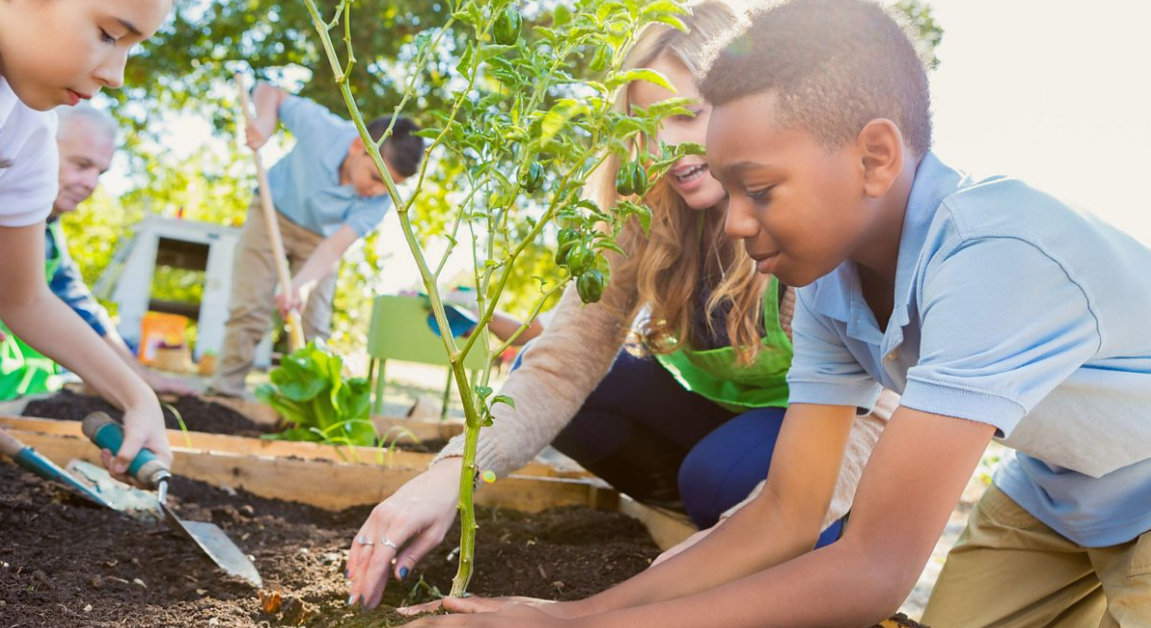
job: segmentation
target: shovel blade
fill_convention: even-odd
[[[112,478],[105,469],[82,460],[72,460],[67,465],[66,470],[74,481],[80,483],[99,496],[104,505],[139,520],[155,523],[161,519],[154,494],[142,490],[122,483]]]
[[[262,588],[262,579],[255,566],[235,543],[215,524],[203,522],[179,520],[169,509],[165,508],[169,517],[169,521],[189,537],[221,568],[230,574],[244,579],[258,588]]]

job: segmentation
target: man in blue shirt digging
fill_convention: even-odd
[[[353,243],[376,228],[393,202],[353,123],[335,115],[318,104],[265,83],[257,83],[253,96],[257,117],[247,128],[248,146],[258,150],[274,132],[280,120],[297,141],[293,150],[268,171],[268,179],[286,254],[293,277],[290,286],[282,287],[277,296],[275,263],[258,197],[251,205],[236,254],[229,315],[214,388],[220,394],[241,396],[254,359],[255,348],[270,326],[274,306],[282,313],[301,311],[305,339],[326,338],[330,332],[332,305],[340,259]],[[423,139],[413,134],[419,129],[409,118],[397,118],[391,135],[380,148],[391,177],[398,184],[417,172],[423,156]],[[378,141],[392,122],[387,116],[368,123],[369,134]]]

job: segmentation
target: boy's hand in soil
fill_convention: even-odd
[[[427,471],[408,482],[392,496],[375,507],[352,541],[348,562],[348,574],[351,579],[349,604],[359,603],[373,609],[379,602],[386,587],[389,569],[399,581],[405,579],[417,562],[441,542],[454,519],[459,498],[459,481],[462,464],[462,458],[448,458],[437,463]],[[385,539],[396,547],[385,543]]]
[[[399,614],[410,616],[415,616],[443,610],[459,614],[469,614],[490,613],[503,611],[517,605],[528,606],[554,617],[563,618],[569,618],[577,615],[567,613],[568,609],[563,603],[550,600],[520,596],[512,596],[491,598],[475,596],[470,596],[465,598],[450,597],[409,607],[404,607],[396,609]]]
[[[463,614],[423,618],[407,625],[412,628],[446,628],[453,627],[482,628],[551,628],[572,626],[573,620],[555,617],[529,605],[514,604],[499,612],[476,614]]]

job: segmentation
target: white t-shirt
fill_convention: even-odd
[[[58,190],[58,152],[55,138],[57,121],[55,111],[42,112],[31,109],[19,100],[4,78],[0,77],[0,227],[23,227],[45,220],[51,211]]]

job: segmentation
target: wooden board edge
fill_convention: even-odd
[[[618,511],[643,523],[660,549],[665,551],[675,546],[698,530],[685,515],[650,506],[640,503],[625,495],[620,495]]]
[[[170,446],[191,450],[322,460],[391,468],[403,467],[424,470],[431,464],[437,454],[386,448],[346,447],[306,442],[274,440],[190,431],[186,433],[179,430],[167,430]],[[80,423],[76,421],[7,415],[0,412],[0,427],[16,430],[75,436],[81,436]],[[524,476],[576,478],[594,477],[583,469],[559,469],[542,462],[531,462],[514,474]]]
[[[375,505],[424,470],[408,467],[376,467],[324,460],[315,460],[193,450],[174,447],[173,473],[219,486],[241,488],[259,496],[299,502],[333,510],[362,505]],[[596,508],[611,508],[614,491],[600,481],[514,475],[477,490],[477,504],[534,512],[555,506],[580,505]],[[11,434],[64,467],[71,459],[80,459],[99,464],[99,450],[81,436],[12,430]]]
[[[299,502],[331,510],[373,505],[380,502],[423,470],[412,468],[383,468],[324,460],[315,460],[193,450],[174,447],[173,473],[218,486],[245,490],[257,496]],[[484,485],[476,493],[476,504],[532,512],[560,506],[577,505],[620,512],[642,522],[661,549],[666,550],[693,534],[695,529],[684,517],[641,504],[617,492],[601,480],[513,475],[489,485]],[[99,464],[99,451],[82,436],[13,430],[12,435],[64,467],[73,458]]]

